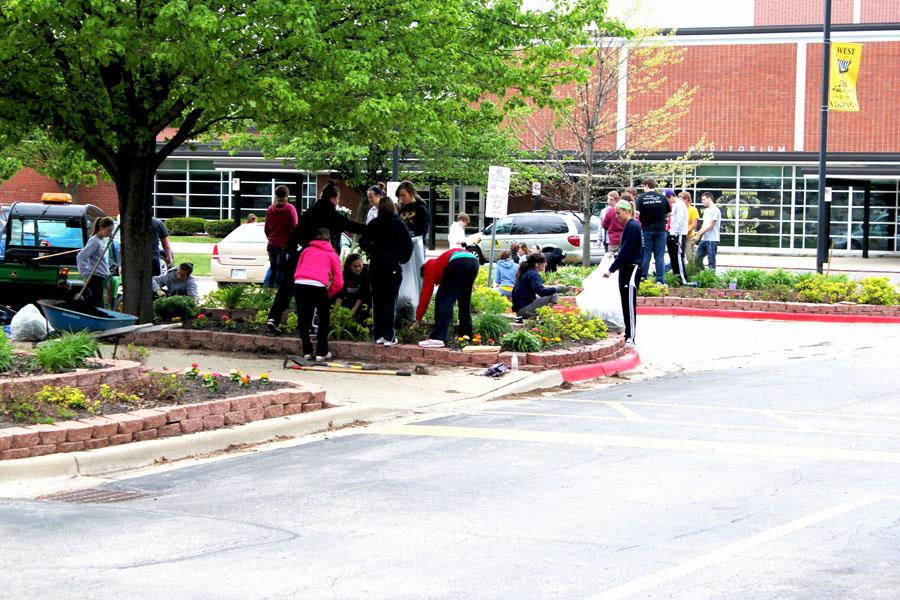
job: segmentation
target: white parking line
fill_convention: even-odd
[[[604,401],[603,403],[621,414],[629,420],[638,421],[646,421],[646,419],[631,409],[618,402],[610,401]]]
[[[719,548],[710,552],[669,568],[648,575],[589,597],[585,600],[617,600],[649,589],[664,583],[725,561],[736,555],[777,539],[815,525],[843,514],[878,502],[893,500],[897,502],[900,498],[886,495],[869,495],[820,511]]]
[[[800,431],[805,432],[819,432],[818,429],[811,427],[787,417],[775,411],[769,410],[759,410],[759,413],[782,423]]]

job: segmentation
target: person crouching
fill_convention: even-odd
[[[294,275],[295,297],[298,315],[298,328],[302,343],[302,353],[307,360],[313,360],[313,347],[309,338],[314,316],[318,314],[318,332],[315,353],[315,360],[320,362],[329,360],[332,356],[328,349],[328,335],[330,331],[330,298],[337,294],[343,287],[343,278],[340,260],[331,243],[331,234],[327,228],[320,228],[315,233],[311,242],[300,254]]]
[[[423,285],[417,307],[416,326],[420,324],[429,306],[435,285],[439,286],[435,301],[435,325],[429,338],[420,342],[419,347],[444,348],[452,321],[454,303],[458,304],[458,336],[472,336],[471,298],[474,283],[479,271],[479,262],[476,256],[461,248],[453,248],[441,254],[438,258],[427,261],[423,266]]]
[[[549,286],[544,286],[540,273],[545,271],[547,260],[544,254],[540,252],[534,252],[528,255],[527,259],[521,262],[516,278],[516,282],[512,292],[512,299],[513,309],[517,314],[519,323],[525,318],[533,317],[539,307],[555,304],[558,300],[559,287]]]

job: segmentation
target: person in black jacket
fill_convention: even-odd
[[[328,184],[324,187],[316,204],[304,211],[288,240],[286,251],[288,256],[284,263],[284,276],[268,315],[267,328],[271,333],[281,334],[280,323],[284,312],[288,307],[294,294],[293,277],[301,250],[308,246],[317,231],[322,228],[328,229],[331,235],[331,243],[336,253],[341,254],[341,232],[360,233],[365,232],[365,225],[348,219],[336,211],[339,200],[339,191],[334,180],[329,180]]]
[[[636,320],[637,287],[641,277],[641,262],[643,258],[643,250],[641,225],[634,217],[634,211],[630,202],[621,199],[616,206],[616,219],[621,223],[625,224],[617,257],[603,277],[610,277],[611,273],[619,271],[619,290],[625,326],[626,347],[634,347]]]
[[[373,318],[373,334],[377,343],[390,347],[398,343],[394,326],[396,301],[402,280],[401,264],[407,262],[412,254],[413,246],[409,231],[397,214],[395,204],[391,198],[385,197],[379,201],[379,215],[366,226],[366,230],[360,241],[360,246],[369,257],[372,288]]]
[[[430,216],[427,204],[418,194],[413,183],[407,180],[400,183],[397,190],[397,196],[401,206],[399,213],[400,218],[407,226],[412,237],[423,237],[423,244],[430,227]]]

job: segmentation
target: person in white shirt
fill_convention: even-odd
[[[469,225],[470,219],[466,213],[459,213],[457,221],[450,225],[448,236],[448,243],[450,248],[466,248],[466,238],[465,227]]]
[[[720,238],[721,211],[715,204],[712,193],[704,192],[701,197],[704,207],[703,216],[703,225],[694,237],[695,241],[699,238],[700,242],[697,247],[695,258],[697,265],[702,269],[704,255],[708,258],[709,269],[716,270],[716,256]]]
[[[681,285],[685,285],[687,282],[685,274],[684,257],[685,238],[687,234],[688,220],[687,206],[681,195],[675,195],[674,191],[666,189],[665,193],[670,204],[671,208],[670,224],[667,239],[667,247],[673,274],[677,277]]]
[[[376,185],[371,187],[367,191],[367,198],[370,204],[370,208],[367,214],[366,220],[366,224],[368,224],[378,216],[378,205],[381,198],[385,197],[386,193],[382,187]]]

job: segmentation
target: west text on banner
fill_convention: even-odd
[[[511,172],[510,168],[498,166],[490,166],[486,199],[485,212],[485,216],[491,218],[498,218],[506,216],[508,208],[508,200]]]
[[[831,50],[829,96],[829,110],[840,112],[856,112],[860,111],[857,95],[857,82],[861,58],[862,44],[854,43],[832,43]]]

